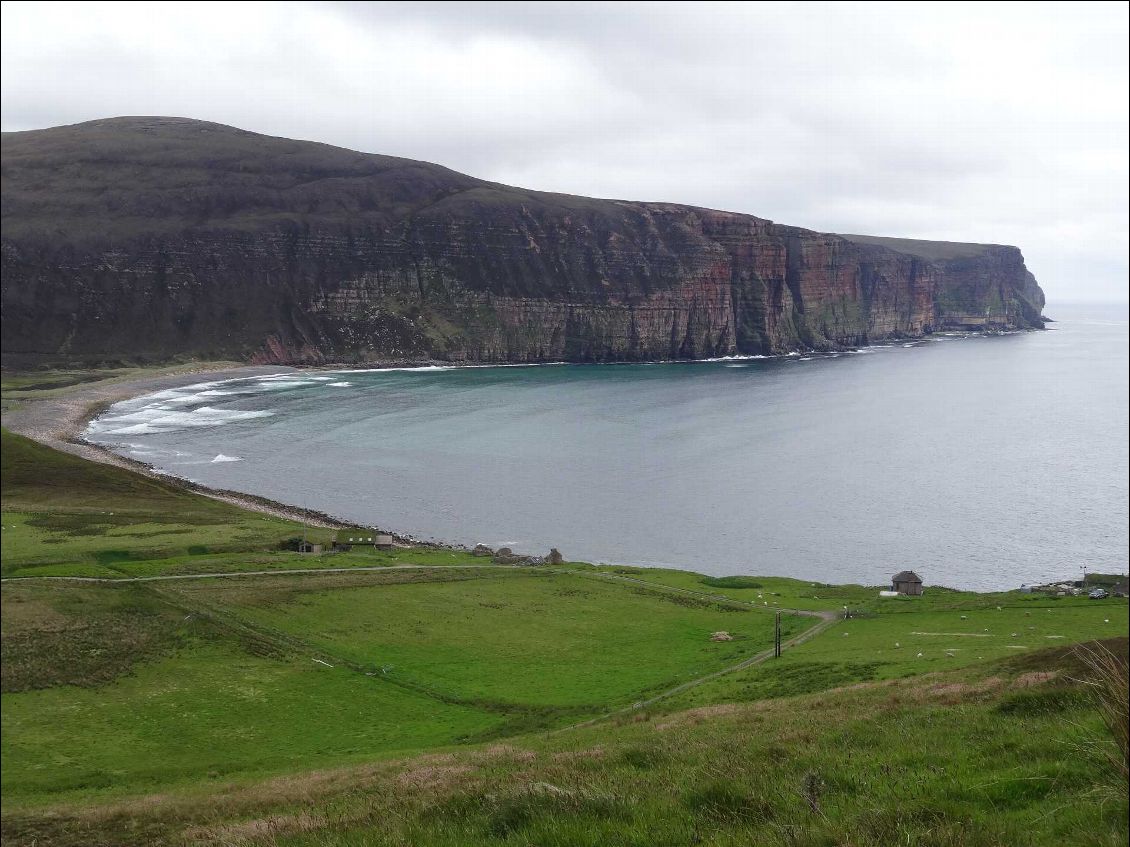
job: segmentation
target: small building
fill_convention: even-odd
[[[298,546],[298,553],[319,554],[323,552],[323,545],[309,542],[300,542]]]
[[[919,596],[923,594],[923,583],[921,578],[917,574],[912,571],[901,571],[892,578],[892,590],[901,595],[915,596]]]
[[[388,534],[377,534],[375,537],[374,546],[379,550],[392,550],[394,545],[392,535]]]

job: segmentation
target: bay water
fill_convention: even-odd
[[[331,513],[346,520],[438,541],[511,547],[522,553],[543,554],[556,545],[569,559],[694,570],[710,574],[784,575],[822,582],[883,584],[898,570],[913,569],[929,584],[993,590],[1080,576],[1082,570],[1125,573],[1128,547],[1128,328],[1126,306],[1060,306],[1046,310],[1057,321],[1042,332],[891,343],[850,353],[685,363],[301,372],[180,388],[120,403],[92,423],[86,437],[173,475]]]

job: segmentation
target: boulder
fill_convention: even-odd
[[[546,563],[550,565],[561,565],[565,561],[563,556],[556,548],[552,548],[546,558]]]
[[[482,557],[494,556],[494,551],[486,545],[478,544],[472,549],[472,555]]]

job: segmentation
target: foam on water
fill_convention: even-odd
[[[188,405],[199,402],[204,402],[201,397],[195,394],[187,394],[163,399],[158,403],[148,404],[154,407],[165,405]]]
[[[287,380],[281,379],[259,381],[256,387],[265,390],[275,390],[295,388],[309,385],[318,384],[312,380],[299,380],[291,379]]]
[[[265,410],[233,410],[204,406],[188,411],[178,411],[160,406],[152,406],[124,414],[104,416],[91,424],[87,432],[96,434],[121,435],[150,434],[175,431],[183,428],[217,426],[234,422],[274,416],[274,412]]]
[[[776,358],[775,356],[757,354],[757,355],[750,354],[748,355],[735,355],[715,357],[698,360],[697,361],[712,363],[719,362],[744,361],[761,360]]]

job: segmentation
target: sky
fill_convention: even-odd
[[[718,3],[61,3],[3,2],[0,123],[9,132],[122,115],[170,115],[211,120],[259,132],[436,162],[479,177],[535,189],[635,200],[660,200],[737,211],[824,231],[1019,245],[1052,302],[1128,300],[1128,3]]]

